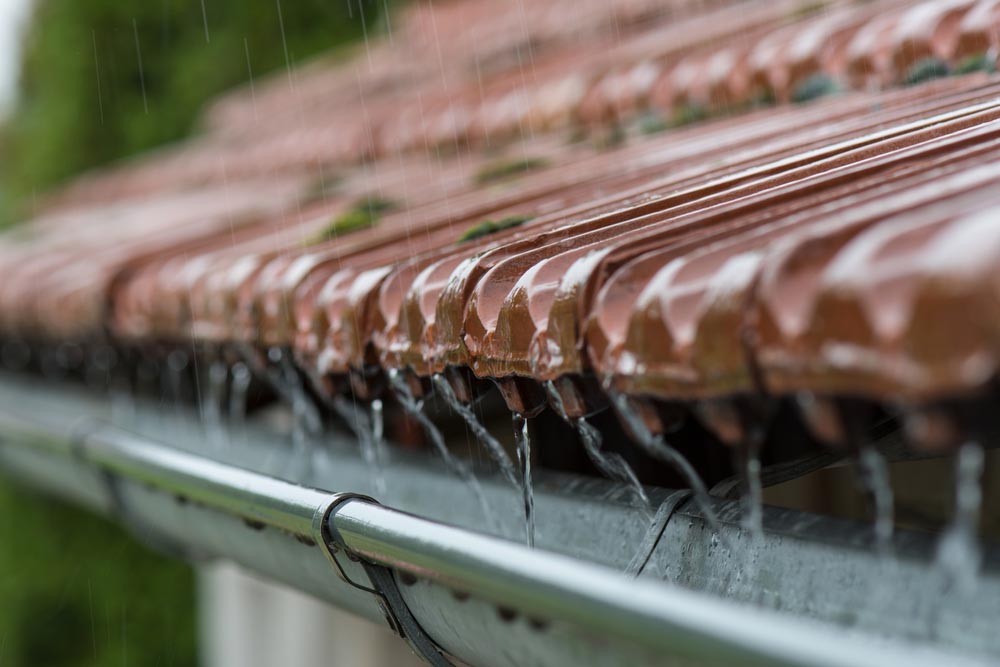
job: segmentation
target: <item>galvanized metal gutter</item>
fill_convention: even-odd
[[[329,519],[350,553],[411,576],[397,576],[403,597],[421,626],[450,654],[469,664],[510,665],[714,664],[777,665],[887,665],[988,664],[959,651],[889,641],[716,598],[647,577],[635,580],[603,566],[442,523],[351,498],[340,503]],[[71,415],[49,418],[50,412],[27,412],[0,401],[0,467],[34,480],[48,480],[48,486],[122,518],[142,537],[183,550],[190,557],[226,557],[375,620],[382,616],[372,597],[345,584],[338,577],[323,547],[323,521],[338,496],[325,490],[288,482],[131,433],[117,426],[81,421]],[[341,558],[350,579],[366,583],[365,573],[357,564]],[[610,516],[623,516],[610,495],[604,504]],[[689,512],[681,522],[697,523],[697,517]],[[587,532],[591,527],[576,524],[574,530]],[[594,502],[581,493],[582,503]]]

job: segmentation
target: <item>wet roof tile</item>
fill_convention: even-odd
[[[0,245],[0,331],[5,338],[47,341],[106,340],[122,345],[156,344],[288,348],[312,379],[398,367],[424,377],[456,367],[500,382],[509,402],[533,402],[527,383],[554,380],[568,411],[585,415],[600,381],[635,396],[682,401],[764,392],[859,396],[923,401],[980,390],[997,372],[998,311],[991,273],[1000,244],[987,220],[996,207],[997,83],[985,72],[897,87],[959,67],[959,60],[994,48],[998,3],[984,0],[831,2],[821,12],[803,11],[800,2],[657,3],[645,0],[530,3],[515,17],[500,0],[471,0],[410,10],[392,44],[378,40],[352,58],[306,66],[292,88],[281,78],[226,96],[210,108],[202,137],[84,177],[47,199],[28,237]],[[430,27],[456,37],[437,44],[455,59],[440,58],[426,40]],[[943,72],[914,73],[928,58],[944,62]],[[532,50],[530,64],[514,57],[527,44]],[[948,320],[962,322],[961,336],[949,334]],[[567,140],[575,129],[591,140]]]

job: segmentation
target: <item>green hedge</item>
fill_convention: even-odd
[[[361,14],[365,15],[369,34],[379,30],[387,0],[160,0],[146,2],[111,0],[39,0],[25,40],[19,102],[0,132],[0,225],[27,216],[35,194],[53,187],[84,170],[141,152],[193,132],[200,107],[212,96],[247,79],[297,63],[362,36]],[[191,665],[196,662],[193,575],[186,565],[154,555],[107,521],[0,483],[0,664],[4,667],[98,667],[128,665]]]
[[[250,69],[254,77],[304,60],[362,36],[362,14],[369,34],[380,29],[387,0],[166,0],[122,2],[118,0],[37,0],[34,16],[25,39],[19,103],[0,134],[0,220],[10,221],[27,213],[34,194],[43,191],[88,168],[134,154],[191,133],[201,105],[221,91],[247,80]]]
[[[10,486],[6,481],[0,483],[0,666],[9,667],[99,667],[125,665],[192,665],[196,663],[196,629],[193,573],[187,565],[161,557],[126,536],[120,528],[91,514]]]

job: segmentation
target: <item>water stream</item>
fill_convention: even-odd
[[[875,512],[874,530],[877,550],[884,555],[891,553],[894,528],[894,502],[887,464],[884,457],[870,444],[863,444],[858,455],[858,462],[860,469],[862,482],[872,499]]]
[[[464,420],[478,441],[483,444],[505,478],[520,491],[520,481],[514,465],[501,443],[494,437],[480,420],[470,406],[463,403],[459,400],[451,386],[443,375],[437,373],[431,378],[435,389],[450,407],[454,411]]]
[[[637,504],[648,514],[653,514],[650,502],[633,469],[621,455],[615,452],[606,452],[602,450],[603,438],[601,432],[582,417],[573,419],[566,413],[561,397],[551,381],[544,384],[558,415],[575,427],[588,457],[604,475],[627,486],[634,497]]]
[[[244,362],[238,362],[231,368],[231,381],[228,411],[229,418],[234,428],[240,431],[245,427],[249,389],[252,377],[249,367]]]
[[[721,524],[712,506],[712,499],[701,477],[682,453],[667,443],[661,435],[651,433],[643,420],[628,403],[628,398],[617,392],[610,393],[619,414],[645,451],[655,458],[673,467],[685,480],[694,493],[694,499],[710,526],[717,535],[723,535]],[[758,460],[758,483],[759,487],[759,458]]]
[[[427,437],[447,467],[468,485],[481,507],[485,517],[494,533],[499,532],[499,524],[486,498],[481,485],[470,467],[451,453],[448,449],[441,432],[437,427],[423,411],[423,402],[415,398],[405,380],[395,369],[390,369],[389,374],[390,382],[396,395],[405,411],[413,417],[421,426]]]
[[[188,365],[188,358],[186,353],[180,350],[172,350],[167,357],[167,365],[166,379],[169,398],[173,403],[179,415],[182,411],[183,399],[183,389],[184,373]]]
[[[287,463],[288,476],[295,480],[303,479],[308,470],[313,454],[312,446],[322,429],[322,421],[318,410],[307,394],[294,363],[288,354],[282,354],[280,350],[275,355],[273,348],[269,353],[269,357],[278,361],[280,372],[273,377],[281,388],[278,392],[288,397],[292,410],[292,448]]]
[[[952,522],[940,540],[938,551],[938,564],[946,578],[963,591],[973,591],[981,559],[977,534],[982,498],[981,480],[984,468],[984,452],[981,444],[970,440],[959,449],[956,462],[955,508]]]
[[[378,497],[384,497],[387,487],[383,471],[382,450],[384,439],[384,406],[380,399],[373,400],[370,407],[370,413],[366,413],[355,401],[337,394],[329,404],[351,430],[358,442],[362,458],[369,469],[373,488]]]
[[[137,408],[135,398],[138,391],[138,380],[131,375],[125,367],[121,372],[112,374],[109,387],[109,399],[112,418],[116,422],[126,424],[133,424],[137,414]]]
[[[374,399],[371,403],[371,426],[369,442],[363,454],[369,467],[373,474],[375,491],[380,496],[384,496],[387,488],[383,472],[382,451],[384,440],[384,407],[381,399]]]
[[[208,391],[203,412],[203,416],[206,426],[209,445],[216,449],[222,448],[226,441],[226,432],[223,422],[223,416],[229,372],[227,365],[220,359],[215,359],[209,366]]]
[[[750,533],[752,541],[759,544],[763,539],[763,493],[761,475],[761,463],[759,449],[759,443],[754,443],[747,446],[743,459],[742,474],[745,492],[742,498],[743,510],[742,527]]]
[[[534,547],[535,526],[534,509],[534,498],[531,461],[531,444],[527,418],[518,413],[513,413],[513,425],[517,454],[521,476],[521,487],[523,500],[525,520],[526,542],[529,547]]]
[[[359,408],[356,402],[350,401],[345,397],[341,395],[335,395],[330,402],[330,405],[334,411],[342,420],[345,424],[359,440],[368,438],[372,430],[372,426],[369,420]]]

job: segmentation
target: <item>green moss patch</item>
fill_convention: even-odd
[[[526,173],[542,169],[548,165],[548,161],[542,158],[534,157],[527,157],[519,159],[500,160],[484,165],[477,173],[475,179],[478,184],[487,184],[507,180]]]
[[[316,243],[329,241],[354,232],[371,227],[378,223],[382,216],[396,207],[392,201],[375,197],[369,197],[358,202],[352,207],[334,218],[311,242]]]
[[[625,144],[628,138],[626,129],[619,123],[615,122],[608,127],[604,132],[600,133],[594,137],[592,144],[595,149],[601,151],[612,150]]]
[[[819,73],[811,76],[800,83],[796,86],[792,93],[791,98],[794,103],[802,104],[838,93],[840,91],[840,87],[836,80],[824,73]]]
[[[980,54],[967,57],[958,63],[953,70],[953,75],[962,75],[980,71],[991,73],[996,70],[996,64],[995,60],[986,54]]]
[[[669,124],[663,116],[653,111],[647,111],[641,115],[638,121],[638,130],[641,135],[651,135],[659,133],[669,129]]]
[[[704,106],[696,103],[686,103],[679,106],[675,109],[670,122],[670,126],[674,128],[682,127],[706,120],[710,117],[708,109]]]
[[[529,216],[515,215],[513,216],[508,216],[499,220],[484,220],[466,230],[458,239],[458,243],[464,243],[491,235],[504,230],[520,226],[531,219]]]
[[[758,88],[750,98],[747,103],[746,107],[751,110],[774,106],[777,104],[777,99],[774,91],[770,87],[766,88]]]
[[[907,73],[903,81],[904,85],[910,86],[949,76],[951,72],[950,68],[947,62],[942,59],[934,57],[929,57],[921,60],[914,64]]]
[[[811,17],[819,14],[826,10],[828,2],[821,0],[814,0],[805,2],[794,9],[789,13],[789,18],[793,20],[798,20]]]

